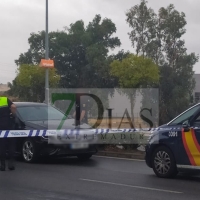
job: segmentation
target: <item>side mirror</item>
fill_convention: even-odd
[[[185,121],[182,125],[182,126],[184,130],[184,132],[188,132],[190,129],[190,125],[188,121]]]

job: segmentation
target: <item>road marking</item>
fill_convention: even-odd
[[[109,182],[95,180],[89,179],[84,179],[80,178],[80,180],[89,182],[93,182],[107,184],[119,186],[129,187],[134,188],[148,190],[163,192],[172,193],[178,194],[182,194],[183,192],[168,190],[153,188],[148,187],[136,186],[124,184]]]
[[[113,157],[105,156],[95,156],[97,155],[93,156],[94,157],[99,157],[103,158],[112,159],[124,160],[135,161],[144,162],[145,160],[136,159],[126,158]]]

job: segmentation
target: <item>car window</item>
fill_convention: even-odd
[[[194,119],[193,124],[190,125],[197,127],[200,127],[200,112],[199,115]]]
[[[64,116],[64,114],[58,110],[53,107],[49,106],[24,106],[26,107],[21,107],[17,108],[18,111],[21,117],[24,121],[31,121],[48,120],[62,120]],[[70,116],[67,117],[70,118]]]
[[[196,105],[198,106],[193,107],[188,110],[184,112],[180,115],[170,122],[169,121],[168,125],[177,125],[181,124],[185,121],[190,119],[200,108],[200,105]]]

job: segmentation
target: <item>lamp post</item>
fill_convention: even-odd
[[[46,0],[46,27],[45,42],[45,59],[48,60],[49,58],[49,48],[48,33],[48,0]],[[45,103],[48,104],[49,104],[49,70],[47,67],[45,70]]]

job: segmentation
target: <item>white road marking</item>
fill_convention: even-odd
[[[119,186],[129,187],[134,188],[148,190],[156,191],[161,192],[173,193],[178,194],[182,194],[183,192],[168,190],[161,189],[155,188],[146,187],[138,186],[124,184],[109,182],[95,180],[89,179],[84,179],[80,178],[80,180],[89,182],[93,182],[107,184]]]
[[[135,161],[144,162],[145,160],[136,159],[126,158],[115,157],[103,156],[95,156],[97,155],[93,156],[94,157],[99,157],[103,158],[112,159],[124,160]]]

